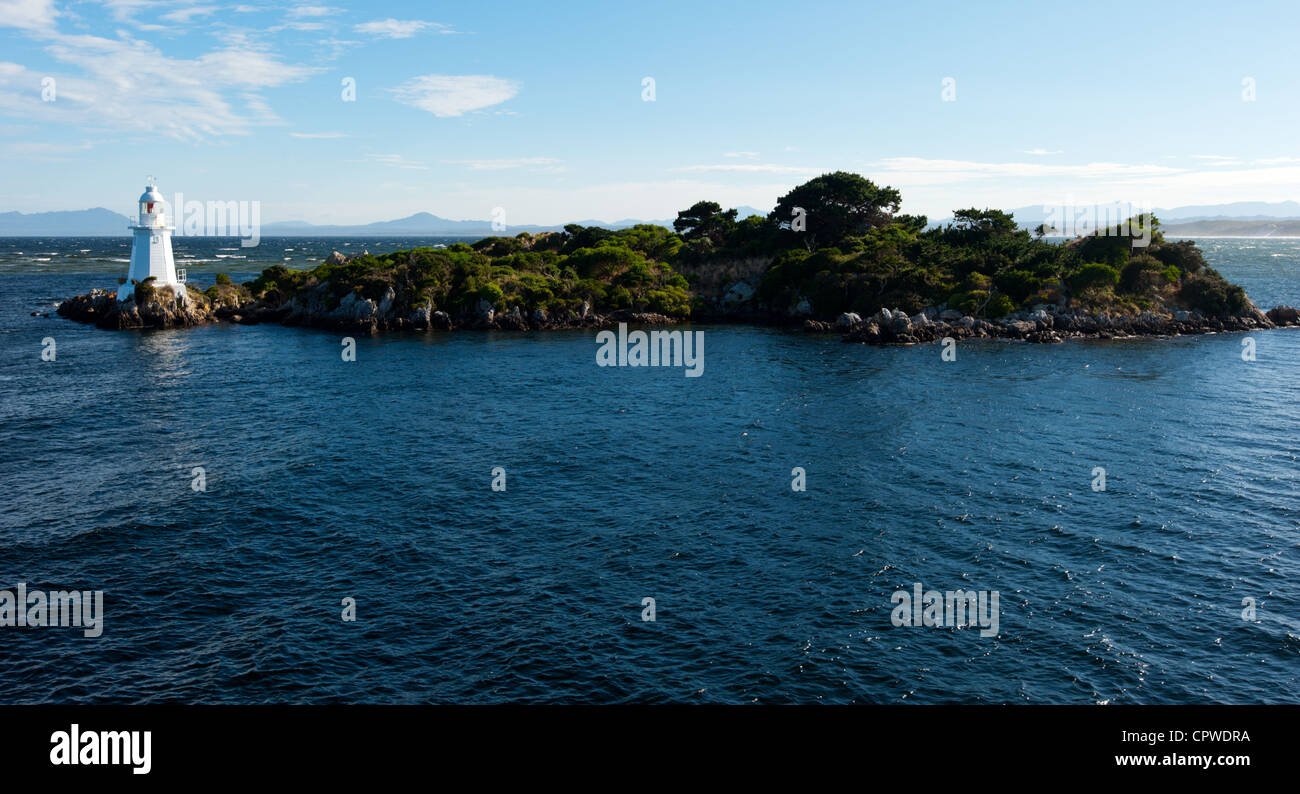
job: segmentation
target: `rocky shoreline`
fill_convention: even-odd
[[[656,313],[617,311],[603,315],[592,312],[586,303],[579,312],[549,315],[540,309],[526,316],[517,306],[512,312],[497,312],[484,301],[474,311],[451,315],[425,304],[407,313],[398,312],[391,288],[378,302],[350,294],[331,310],[324,301],[325,291],[276,304],[257,299],[242,302],[213,302],[192,291],[186,301],[155,296],[141,301],[133,296],[119,303],[113,291],[95,289],[60,303],[56,311],[61,317],[107,329],[181,328],[219,322],[253,325],[266,323],[321,328],[349,333],[371,334],[389,331],[424,331],[464,329],[522,331],[611,327],[621,323],[655,326],[675,324],[680,320]]]
[[[900,310],[885,309],[865,319],[854,313],[842,314],[834,323],[805,320],[804,329],[811,332],[842,333],[843,341],[870,344],[913,344],[937,341],[945,338],[962,339],[982,338],[1018,340],[1035,343],[1058,343],[1070,339],[1100,339],[1145,336],[1173,336],[1225,332],[1238,332],[1300,325],[1300,310],[1283,304],[1265,313],[1252,305],[1240,314],[1220,317],[1207,316],[1198,311],[1178,311],[1173,313],[1145,312],[1132,316],[1057,310],[1052,306],[1017,312],[995,320],[979,319],[951,310],[927,309],[911,317]]]
[[[312,294],[275,305],[258,299],[244,302],[211,302],[192,292],[188,300],[151,299],[118,301],[112,291],[95,290],[60,303],[56,311],[62,317],[108,329],[175,328],[222,322],[250,325],[266,323],[368,334],[390,331],[485,330],[522,331],[613,327],[620,323],[655,326],[677,324],[680,320],[660,314],[617,311],[601,316],[584,305],[581,311],[552,316],[540,310],[526,316],[522,311],[497,312],[483,301],[474,312],[451,315],[424,305],[405,315],[395,311],[395,295],[390,291],[377,301],[349,295],[332,310]],[[1075,339],[1189,335],[1300,326],[1300,309],[1284,305],[1264,312],[1252,306],[1236,316],[1212,317],[1196,311],[1146,312],[1132,316],[1064,310],[1049,306],[1014,313],[995,320],[977,318],[952,310],[928,308],[914,315],[887,309],[865,318],[855,313],[842,314],[834,321],[802,320],[804,331],[842,335],[843,341],[877,345],[929,343],[944,339],[1005,339],[1036,343],[1054,343]],[[741,317],[731,315],[698,319],[796,327],[798,318],[750,312]]]
[[[399,296],[392,283],[371,290],[349,283],[349,289],[334,289],[329,279],[311,282],[287,294],[276,289],[249,290],[257,284],[236,285],[218,274],[217,283],[203,292],[189,285],[183,294],[139,284],[128,299],[118,302],[115,290],[94,289],[58,304],[59,316],[108,329],[180,328],[219,322],[313,327],[356,335],[394,331],[487,330],[520,331],[603,328],[623,323],[656,327],[689,321],[685,318],[619,308],[600,314],[585,300],[562,311],[522,310],[517,304],[502,312],[487,300],[478,300],[473,309],[452,314],[435,308],[428,298]],[[1053,343],[1073,339],[1184,335],[1300,326],[1300,310],[1285,305],[1263,312],[1247,299],[1241,312],[1218,316],[1166,306],[1138,313],[1091,311],[1040,304],[993,319],[975,317],[939,304],[913,314],[885,308],[867,317],[845,312],[833,320],[816,319],[807,297],[794,302],[785,312],[760,304],[753,284],[766,261],[754,258],[721,270],[723,276],[710,281],[702,277],[719,275],[705,269],[696,274],[701,300],[691,321],[800,328],[810,332],[842,335],[843,341],[877,345],[929,343],[944,339],[1005,339],[1036,343]],[[348,257],[334,251],[324,265],[345,266],[364,254]]]

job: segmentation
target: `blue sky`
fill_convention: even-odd
[[[826,170],[851,170],[902,189],[905,210],[942,218],[956,207],[1128,201],[1154,206],[1300,198],[1300,4],[1120,3],[494,3],[222,4],[202,2],[0,0],[0,210],[40,211],[104,206],[127,214],[150,173],[168,198],[261,201],[262,221],[370,222],[426,211],[449,218],[489,218],[501,206],[508,224],[553,223],[582,219],[665,218],[701,198],[768,209],[788,188]],[[343,101],[344,78],[355,79],[356,101]],[[643,101],[645,77],[654,79],[654,101]]]

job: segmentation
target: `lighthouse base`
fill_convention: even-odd
[[[136,300],[134,294],[127,290],[135,285],[125,285],[117,291],[93,290],[88,294],[77,296],[60,304],[58,311],[60,315],[81,322],[92,323],[103,328],[121,329],[134,328],[179,328],[208,323],[216,320],[212,307],[207,300],[186,294],[183,286],[176,289],[170,287],[152,288],[153,293],[144,300]],[[123,294],[127,296],[124,301],[117,297]]]
[[[184,305],[189,305],[192,301],[184,284],[155,285],[145,285],[150,292],[150,296],[157,300],[167,302],[178,302]],[[136,300],[138,287],[136,284],[127,283],[120,286],[116,293],[116,301],[123,302]]]

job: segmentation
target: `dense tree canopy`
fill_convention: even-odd
[[[355,291],[376,299],[392,288],[411,306],[423,301],[442,310],[464,309],[485,300],[503,311],[512,306],[528,310],[573,311],[585,301],[595,310],[628,309],[684,316],[713,300],[732,282],[735,262],[758,263],[761,273],[753,279],[760,308],[780,314],[806,301],[817,316],[830,317],[848,310],[868,315],[885,306],[914,313],[928,306],[952,308],[976,316],[995,317],[1041,304],[1132,313],[1154,308],[1189,308],[1215,314],[1240,311],[1247,304],[1244,292],[1208,267],[1193,242],[1166,243],[1154,217],[1139,218],[1079,239],[1054,243],[1041,226],[1034,234],[1020,228],[1011,214],[994,209],[960,208],[947,226],[930,226],[924,216],[899,215],[901,193],[854,174],[836,171],[808,181],[782,196],[772,214],[737,220],[737,211],[705,199],[678,213],[672,230],[648,223],[617,231],[571,224],[561,233],[484,238],[473,243],[358,257],[343,264],[324,264],[310,272],[271,267],[248,286],[254,294],[281,299],[308,285],[329,284],[333,301]],[[792,227],[796,207],[803,210],[807,228]]]
[[[674,229],[687,241],[707,237],[715,246],[722,244],[735,227],[738,210],[732,209],[724,212],[718,203],[710,201],[700,201],[688,209],[680,212],[673,224]]]
[[[865,177],[848,172],[839,171],[817,177],[795,188],[778,200],[776,207],[769,217],[779,223],[791,224],[798,215],[797,210],[802,210],[811,247],[839,245],[849,237],[889,223],[892,215],[898,211],[901,204],[901,192],[889,187],[879,187]]]

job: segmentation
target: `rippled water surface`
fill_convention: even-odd
[[[102,638],[62,628],[0,628],[4,702],[487,702],[516,701],[1196,703],[1296,702],[1300,672],[1300,411],[1295,392],[1300,330],[1256,332],[1257,362],[1242,362],[1241,334],[1035,346],[1003,342],[962,344],[956,362],[941,362],[938,347],[870,348],[797,331],[705,326],[705,375],[687,379],[681,370],[597,368],[594,333],[391,335],[357,339],[357,362],[342,362],[338,335],[310,329],[223,325],[164,332],[110,332],[29,313],[92,286],[113,286],[122,264],[53,269],[21,257],[71,248],[108,260],[92,240],[0,241],[0,588],[103,589],[107,615]],[[1264,306],[1300,302],[1300,241],[1202,240],[1211,262]],[[891,593],[920,581],[927,588],[999,591],[1000,633],[890,625]],[[192,280],[220,269],[247,274],[279,259],[263,251],[245,267],[194,267]],[[791,492],[791,468],[806,468],[807,492]],[[340,621],[342,598],[356,598],[358,621]],[[191,490],[192,467],[206,468],[207,492]],[[42,338],[57,340],[57,361],[41,362]],[[506,468],[507,491],[491,490],[493,467]],[[645,596],[657,599],[657,621],[640,619]],[[1257,620],[1242,620],[1243,598],[1257,600]],[[1106,469],[1106,491],[1091,489],[1096,466]]]

